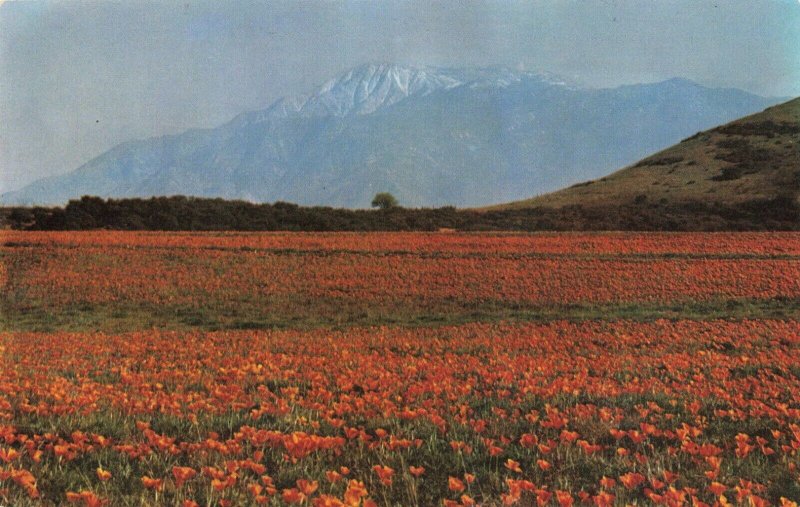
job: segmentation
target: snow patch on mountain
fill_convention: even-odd
[[[467,86],[473,89],[486,88],[503,88],[523,82],[534,83],[543,86],[558,86],[578,90],[578,85],[553,74],[548,73],[519,71],[504,67],[492,67],[481,69],[417,67],[385,63],[373,63],[359,66],[349,70],[327,82],[311,94],[281,98],[264,110],[244,113],[232,121],[236,125],[261,123],[266,121],[293,118],[332,117],[344,117],[350,115],[368,115],[412,97],[422,97],[440,90],[447,90],[461,86]]]
[[[310,95],[302,95],[282,98],[265,110],[245,113],[233,121],[237,123],[257,123],[273,119],[321,117],[331,116],[342,117],[354,114],[361,115],[370,114],[382,108],[390,106],[412,96],[424,96],[438,90],[448,89],[464,84],[453,77],[439,73],[434,69],[419,68],[389,64],[366,64],[350,70],[328,81]]]

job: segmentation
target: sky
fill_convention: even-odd
[[[122,142],[222,124],[243,111],[265,108],[280,97],[310,92],[328,79],[364,62],[388,62],[420,66],[471,66],[502,65],[554,73],[590,86],[606,87],[684,77],[708,86],[737,88],[767,96],[800,96],[800,0],[664,0],[394,1],[239,1],[111,0],[0,1],[0,193],[16,189],[36,179],[69,171]]]

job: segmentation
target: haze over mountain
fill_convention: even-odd
[[[684,206],[688,203],[718,204],[725,206],[735,206],[756,200],[781,200],[800,204],[800,97],[760,112],[694,135],[679,143],[598,180],[587,181],[553,193],[517,202],[491,207],[495,209],[518,209],[536,207],[594,206],[625,205],[633,203]]]
[[[348,71],[306,96],[282,98],[265,110],[244,113],[218,128],[123,143],[68,174],[44,179],[0,197],[2,204],[60,204],[82,195],[125,197],[177,194],[271,202],[280,200],[309,205],[367,207],[375,192],[391,191],[404,206],[476,206],[520,199],[608,173],[698,131],[759,110],[778,101],[733,89],[708,88],[684,79],[606,89],[585,88],[552,75],[518,71],[502,67],[471,69],[415,68],[389,64],[367,64]]]

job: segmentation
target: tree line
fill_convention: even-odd
[[[444,229],[468,231],[586,231],[599,230],[682,231],[766,230],[800,230],[800,204],[793,198],[755,200],[730,206],[717,203],[689,202],[678,204],[651,202],[640,200],[620,205],[490,210],[457,209],[453,207],[427,208],[405,208],[393,204],[373,210],[358,210],[323,207],[305,207],[289,203],[258,204],[242,201],[178,196],[168,197],[113,199],[86,196],[70,201],[66,206],[53,208],[33,207],[2,208],[0,214],[4,227],[28,230],[94,230],[98,229],[188,231],[230,230],[243,231],[434,231]]]

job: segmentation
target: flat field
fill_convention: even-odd
[[[448,233],[292,234],[87,232],[43,233],[0,231],[0,505],[285,505],[514,505],[792,505],[800,499],[800,233],[633,234],[456,234]]]

